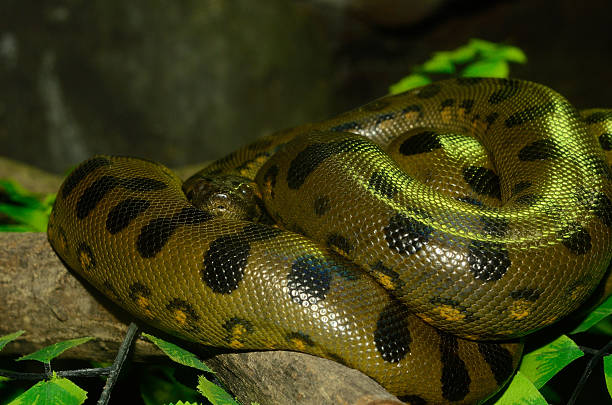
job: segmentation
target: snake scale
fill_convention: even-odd
[[[159,163],[128,157],[96,156],[81,164],[63,181],[47,229],[50,243],[64,262],[128,312],[165,331],[205,345],[239,349],[279,349],[296,350],[331,359],[364,372],[407,403],[474,403],[491,396],[511,377],[518,363],[523,346],[515,339],[550,324],[576,309],[591,293],[607,269],[612,253],[612,175],[607,154],[612,148],[612,111],[602,110],[577,111],[565,98],[543,85],[512,79],[461,78],[438,82],[397,95],[384,97],[330,120],[289,129],[257,140],[208,166],[184,182]]]

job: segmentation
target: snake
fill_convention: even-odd
[[[612,197],[610,155],[612,148],[612,111],[604,109],[578,110],[561,95],[544,85],[518,79],[453,78],[374,100],[366,105],[321,122],[306,124],[264,136],[214,162],[184,181],[161,163],[132,157],[97,155],[78,165],[66,178],[57,195],[48,226],[48,241],[63,262],[127,312],[158,329],[203,345],[240,350],[293,350],[327,358],[365,373],[403,401],[413,404],[482,402],[499,390],[512,376],[522,356],[522,337],[568,316],[590,296],[607,269],[612,253]]]

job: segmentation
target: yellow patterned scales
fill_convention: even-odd
[[[49,222],[48,239],[64,262],[128,312],[163,330],[206,345],[245,349],[295,349],[331,359],[366,373],[408,403],[474,403],[492,395],[511,377],[520,357],[521,343],[507,342],[550,324],[576,309],[598,284],[611,258],[612,229],[611,170],[604,152],[612,148],[612,112],[597,109],[579,114],[562,96],[542,85],[516,80],[470,78],[444,81],[376,101],[327,121],[298,127],[262,139],[210,165],[184,183],[161,164],[134,158],[97,156],[79,165],[62,185]]]

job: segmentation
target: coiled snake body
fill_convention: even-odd
[[[507,341],[551,324],[579,306],[598,283],[610,261],[612,237],[611,169],[604,153],[612,148],[612,114],[605,110],[576,111],[564,98],[545,86],[518,80],[488,79],[453,79],[377,100],[328,121],[299,127],[260,139],[205,168],[183,184],[170,170],[156,163],[135,158],[96,156],[79,165],[62,184],[50,220],[48,234],[53,248],[66,263],[127,311],[159,328],[206,345],[245,349],[293,349],[336,360],[366,373],[402,399],[412,403],[472,403],[490,396],[511,376],[519,360],[521,344]]]

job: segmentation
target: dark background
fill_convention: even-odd
[[[451,1],[447,0],[193,0],[177,1],[155,0],[54,0],[0,0],[0,156],[21,160],[58,173],[95,153],[127,154],[155,159],[173,167],[215,159],[260,135],[289,126],[322,119],[387,93],[388,86],[411,72],[411,67],[426,61],[434,51],[451,50],[475,38],[518,46],[528,55],[527,65],[512,65],[511,75],[543,83],[562,93],[578,107],[611,106],[612,2],[608,0]]]

